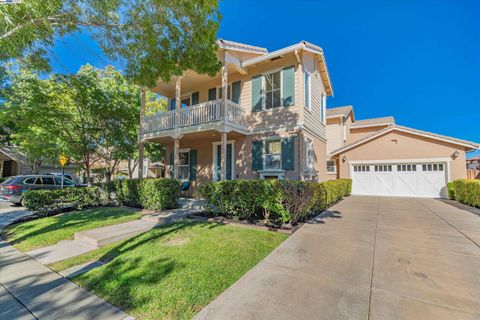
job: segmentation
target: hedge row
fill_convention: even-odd
[[[157,179],[131,179],[115,180],[108,184],[104,184],[103,186],[110,195],[110,198],[121,204],[129,206],[143,208],[151,210],[162,210],[174,208],[180,195],[180,181],[173,179],[159,178]]]
[[[480,180],[476,179],[459,179],[461,180],[456,180],[448,184],[448,189],[449,197],[458,201],[464,204],[476,207],[480,207]]]
[[[89,187],[83,188],[69,187],[69,188],[49,190],[50,189],[36,190],[31,190],[26,192],[23,197],[23,203],[27,209],[40,215],[45,215],[49,212],[68,208],[76,210],[85,208],[98,206],[104,204],[107,200],[104,192],[99,187]]]
[[[199,192],[206,200],[211,212],[216,215],[223,215],[231,218],[251,220],[262,218],[267,221],[275,223],[281,222],[295,224],[306,219],[313,214],[321,211],[351,192],[351,179],[340,179],[320,183],[285,180],[235,180],[207,183],[200,186]]]

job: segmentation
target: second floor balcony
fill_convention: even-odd
[[[230,100],[219,99],[194,105],[179,109],[162,112],[150,117],[145,117],[142,126],[142,138],[145,139],[168,136],[210,130],[221,130],[228,129],[246,133],[245,109]]]

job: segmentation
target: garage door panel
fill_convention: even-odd
[[[432,163],[399,163],[386,165],[378,164],[372,164],[352,165],[351,169],[352,175],[352,194],[365,195],[392,196],[419,197],[430,197],[437,198],[446,196],[446,164]]]

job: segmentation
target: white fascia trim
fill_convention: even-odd
[[[353,130],[359,128],[377,127],[378,126],[386,126],[395,125],[395,123],[393,122],[387,122],[385,123],[370,124],[364,125],[353,125],[354,123],[352,124],[350,128]]]
[[[330,154],[334,156],[340,153],[343,153],[357,146],[365,143],[390,132],[394,130],[397,130],[402,132],[409,133],[414,135],[426,137],[435,140],[446,142],[471,148],[478,149],[478,147],[473,145],[461,143],[461,142],[449,139],[440,138],[440,137],[432,135],[424,134],[414,131],[401,128],[394,126],[392,126],[386,130],[372,136],[367,139],[359,141],[343,149],[342,149]]]
[[[280,56],[288,53],[295,52],[295,50],[306,50],[310,51],[314,53],[318,53],[318,52],[307,49],[303,43],[298,43],[282,49],[277,50],[267,54],[247,60],[243,61],[242,64],[242,68],[244,68],[254,64],[268,60],[277,56]]]

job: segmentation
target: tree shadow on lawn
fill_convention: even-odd
[[[12,226],[18,233],[28,232],[14,240],[10,240],[13,235],[13,230],[8,228],[3,230],[2,237],[14,245],[23,241],[31,237],[62,229],[66,227],[73,227],[92,222],[93,221],[100,221],[117,217],[121,218],[121,217],[132,214],[138,211],[138,209],[126,208],[98,207],[100,208],[89,209],[65,213],[55,216],[45,217],[51,219],[55,219],[55,222],[39,229],[34,230],[30,232],[27,231],[36,227],[33,220],[17,225]]]
[[[151,255],[147,257],[128,257],[126,254],[142,246],[155,241],[160,238],[165,238],[169,235],[188,230],[194,227],[198,227],[211,229],[222,226],[221,224],[203,221],[180,221],[175,223],[157,228],[128,240],[111,249],[100,257],[99,260],[106,263],[101,267],[80,275],[72,279],[79,280],[81,284],[86,279],[85,286],[88,290],[101,295],[115,305],[126,310],[134,308],[141,309],[141,305],[148,305],[149,301],[158,298],[155,294],[147,294],[138,291],[142,287],[156,284],[175,270],[186,267],[185,265],[169,258],[155,257]],[[154,261],[146,262],[147,259]],[[142,272],[147,269],[149,272]]]

